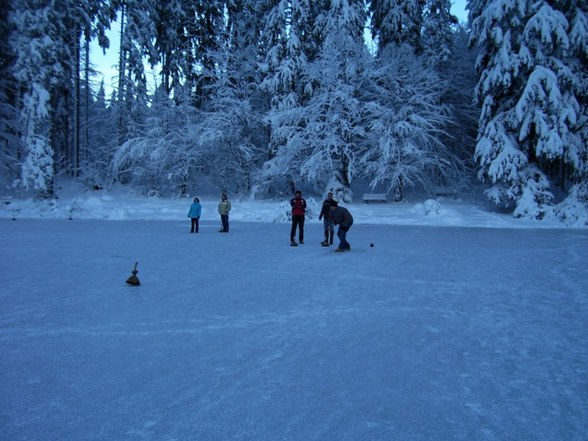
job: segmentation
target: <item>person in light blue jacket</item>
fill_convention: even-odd
[[[195,197],[190,207],[188,215],[191,219],[191,229],[190,233],[198,233],[199,229],[199,219],[201,215],[201,205],[198,197]]]

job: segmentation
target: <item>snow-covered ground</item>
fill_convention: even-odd
[[[283,203],[233,201],[230,234],[220,234],[215,197],[204,198],[200,234],[189,234],[188,200],[162,200],[99,192],[61,197],[55,206],[42,208],[30,201],[13,201],[1,209],[0,229],[0,440],[163,440],[304,440],[469,440],[587,440],[588,422],[588,229],[565,229],[540,222],[521,221],[462,201],[441,200],[439,208],[431,201],[377,205],[353,204],[349,207],[356,220],[348,236],[353,251],[341,254],[320,246],[322,228],[316,219],[308,220],[305,245],[289,248],[289,224],[283,222]],[[125,284],[137,260],[141,287]]]
[[[59,190],[59,198],[55,201],[41,203],[31,199],[1,198],[0,219],[86,219],[119,220],[185,220],[192,199],[146,197],[137,191],[120,187],[110,191],[82,191],[80,186],[69,185]],[[361,193],[354,196],[358,202],[350,205],[356,224],[416,225],[497,228],[566,228],[564,224],[554,220],[543,220],[515,219],[509,214],[495,211],[482,196],[461,198],[441,197],[433,199],[411,195],[406,202],[399,203],[389,202],[385,204],[373,203],[366,204],[361,202]],[[288,223],[287,214],[290,210],[288,200],[278,201],[235,199],[230,197],[233,207],[230,217],[231,221]],[[198,195],[203,207],[202,221],[219,221],[217,207],[221,194],[212,196]],[[308,202],[307,223],[319,223],[318,216],[323,197],[303,195]]]

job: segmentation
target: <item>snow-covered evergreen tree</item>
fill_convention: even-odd
[[[0,82],[0,186],[7,187],[19,176],[18,163],[18,159],[21,153],[20,130],[20,125],[18,119],[17,103],[15,101],[15,82],[11,80],[10,74],[2,69],[0,69],[0,75],[2,79]]]
[[[156,32],[155,36],[154,47],[157,51],[163,89],[172,94],[175,88],[179,87],[191,77],[193,56],[191,49],[195,43],[190,34],[193,28],[188,11],[183,0],[170,0],[165,2],[158,2],[155,6],[155,28]]]
[[[474,92],[477,81],[477,76],[475,70],[475,61],[478,53],[472,48],[468,48],[469,33],[462,23],[456,26],[452,38],[452,47],[448,62],[440,69],[436,69],[446,86],[440,101],[450,107],[451,121],[446,127],[447,136],[442,137],[443,143],[459,158],[466,164],[469,170],[467,179],[474,178],[474,164],[473,157],[476,141],[480,109],[474,104]]]
[[[371,15],[372,29],[372,36],[374,40],[378,42],[378,48],[382,50],[391,44],[398,45],[407,44],[411,46],[416,53],[420,53],[422,49],[421,35],[423,24],[423,17],[425,0],[368,0]]]
[[[307,59],[302,42],[304,32],[301,25],[307,23],[310,12],[308,0],[278,0],[268,16],[264,37],[267,48],[265,81],[263,86],[273,94],[272,106],[277,109],[284,109],[291,108],[299,104],[304,87],[301,77],[307,66]]]
[[[21,152],[19,116],[18,88],[11,67],[14,61],[15,55],[9,42],[13,27],[9,17],[12,12],[9,7],[0,9],[0,186],[7,187],[20,175],[18,162]]]
[[[266,50],[264,69],[264,79],[262,86],[271,96],[271,105],[273,114],[278,114],[289,111],[302,105],[305,78],[303,76],[307,69],[308,62],[303,44],[303,29],[307,25],[310,15],[309,2],[305,0],[276,0],[268,14],[263,35],[264,46]],[[275,177],[286,175],[286,182],[292,192],[298,175],[298,170],[291,169],[286,172],[273,173],[265,174],[262,185],[258,186],[258,192],[263,187],[265,191],[273,192],[272,187],[279,187],[285,183],[273,181]],[[281,128],[282,120],[274,118],[271,125],[269,148],[269,159],[275,157],[286,144],[287,140],[283,135]]]
[[[24,186],[38,191],[44,196],[52,196],[53,177],[56,172],[73,170],[77,174],[80,153],[82,84],[80,71],[83,52],[82,41],[97,35],[102,45],[106,45],[105,29],[109,18],[113,18],[114,0],[61,0],[28,2],[23,0],[12,0],[14,12],[11,16],[13,27],[11,41],[16,58],[11,70],[20,83],[19,89],[22,93],[21,112],[23,126],[23,147],[25,151],[21,181]],[[86,76],[90,69],[86,64]]]
[[[225,1],[221,0],[208,0],[204,1],[194,2],[196,14],[193,19],[196,23],[197,27],[197,33],[196,35],[198,43],[194,48],[196,62],[199,68],[196,79],[196,106],[201,109],[205,110],[209,102],[207,94],[208,87],[216,81],[220,75],[215,64],[215,58],[212,54],[216,53],[221,49],[224,42],[226,25],[225,12]]]
[[[193,129],[194,121],[198,119],[198,111],[193,107],[190,89],[186,87],[185,93],[181,95],[181,89],[176,88],[176,95],[172,101],[164,86],[160,86],[154,96],[152,110],[146,116],[146,127],[142,134],[131,138],[116,150],[112,163],[112,173],[118,182],[142,186],[149,195],[166,194],[187,195],[190,179],[190,173],[195,165],[201,165],[198,161],[197,142],[198,136]]]
[[[349,187],[355,172],[355,158],[364,133],[362,122],[362,102],[357,98],[369,54],[363,40],[363,27],[366,20],[364,4],[358,0],[336,0],[331,2],[330,7],[324,19],[324,42],[315,61],[308,65],[303,81],[306,86],[304,92],[307,97],[301,105],[292,105],[288,108],[280,108],[271,115],[272,127],[278,137],[284,140],[284,145],[277,152],[275,157],[266,164],[265,175],[279,175],[289,172],[294,180],[298,175],[322,191],[328,183],[338,188],[331,188],[347,200],[351,198]]]
[[[328,12],[330,7],[330,0],[313,0],[308,2],[308,13],[301,16],[298,26],[302,51],[305,55],[308,62],[313,62],[319,53],[324,42],[325,37],[325,21],[328,16]]]
[[[231,190],[237,192],[250,192],[254,184],[254,177],[262,162],[267,156],[268,131],[264,116],[269,106],[265,93],[260,87],[261,81],[261,73],[259,67],[260,55],[256,35],[261,29],[254,10],[250,6],[234,4],[230,11],[227,30],[224,34],[225,43],[222,49],[209,52],[208,57],[214,61],[217,80],[205,90],[210,98],[206,111],[201,113],[201,121],[194,127],[198,134],[197,142],[206,159],[206,169],[216,186],[222,190]]]
[[[172,95],[177,87],[179,93],[184,94],[188,86],[195,106],[202,107],[207,100],[204,89],[215,80],[216,73],[214,63],[208,56],[209,51],[217,51],[221,47],[226,17],[224,16],[226,2],[227,10],[231,8],[230,2],[216,1],[196,1],[172,0],[155,2],[153,11],[154,35],[154,49],[156,50],[163,84],[165,89]],[[202,75],[203,69],[214,77],[207,77]]]
[[[64,70],[60,62],[63,49],[59,43],[63,41],[60,34],[65,34],[66,30],[59,14],[50,2],[40,2],[32,4],[22,1],[14,1],[14,14],[10,17],[15,29],[11,40],[16,58],[13,73],[24,91],[21,114],[23,129],[22,135],[25,154],[21,174],[21,183],[25,188],[35,191],[42,197],[52,197],[54,193],[54,153],[51,143],[51,89],[61,80]]]
[[[120,4],[120,47],[118,68],[119,74],[116,108],[118,112],[118,139],[121,144],[134,137],[142,135],[149,103],[147,81],[144,64],[145,59],[152,63],[157,61],[157,53],[153,43],[153,38],[155,34],[156,0],[126,0]]]
[[[477,88],[477,97],[482,106],[478,140],[475,156],[480,166],[479,177],[493,185],[486,193],[498,205],[515,206],[514,215],[520,217],[542,218],[554,196],[552,185],[553,181],[585,182],[587,174],[587,148],[588,142],[587,115],[586,36],[587,22],[585,1],[564,2],[497,0],[489,0],[484,3],[472,2],[470,12],[473,28],[472,41],[481,47],[477,67],[480,77]]]
[[[94,189],[107,187],[111,182],[109,176],[111,165],[115,150],[118,146],[118,140],[116,136],[112,136],[117,132],[117,114],[108,104],[105,96],[104,81],[102,81],[99,87],[98,91],[89,104],[87,128],[88,140],[87,150],[82,160],[81,174],[80,178],[87,188]]]
[[[217,49],[207,51],[205,56],[212,70],[202,67],[199,76],[206,79],[206,89],[202,91],[207,104],[200,110],[194,100],[194,85],[187,78],[183,78],[183,84],[175,83],[171,99],[165,85],[159,88],[150,108],[146,110],[146,126],[141,132],[127,141],[118,149],[113,162],[113,170],[119,180],[145,186],[153,193],[171,193],[186,196],[206,177],[223,189],[231,188],[246,191],[251,188],[254,175],[266,151],[267,139],[263,136],[267,131],[262,120],[263,112],[267,110],[259,85],[261,81],[258,65],[259,60],[257,32],[261,26],[252,26],[254,11],[248,6],[233,2],[230,6],[223,32],[218,31],[213,40],[218,42]]]
[[[446,65],[449,61],[451,56],[453,39],[453,29],[458,22],[457,18],[451,14],[451,0],[427,0],[425,6],[423,23],[422,38],[423,55],[428,59],[431,64],[440,68]]]
[[[424,57],[415,55],[411,47],[407,45],[397,48],[391,44],[385,51],[381,52],[373,68],[369,70],[369,81],[363,91],[363,98],[366,102],[365,117],[368,134],[368,140],[358,162],[363,175],[369,178],[372,187],[384,187],[388,191],[394,192],[398,200],[402,199],[405,186],[418,186],[430,192],[440,185],[454,185],[461,177],[461,162],[442,142],[442,137],[449,120],[446,108],[439,104],[444,87],[433,67],[427,65]]]

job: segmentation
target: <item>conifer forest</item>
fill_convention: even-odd
[[[330,190],[344,200],[351,200],[354,181],[401,200],[409,189],[433,194],[437,187],[448,188],[457,193],[476,185],[483,197],[517,217],[571,219],[588,211],[588,4],[586,0],[467,0],[468,22],[460,22],[451,12],[451,0],[5,0],[0,12],[0,185],[2,193],[15,192],[44,200],[60,196],[55,179],[64,175],[80,181],[90,190],[119,184],[134,186],[151,195],[187,196],[196,188],[214,188],[256,198],[278,198],[300,188],[318,195]],[[104,78],[92,63],[90,44],[97,44],[107,52],[115,37],[120,47],[115,61],[118,74],[114,88],[106,88]],[[146,66],[155,68],[157,76],[148,76]],[[116,21],[121,32],[110,31]]]

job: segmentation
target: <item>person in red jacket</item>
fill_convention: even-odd
[[[292,208],[292,224],[290,238],[290,242],[291,246],[296,246],[298,245],[295,240],[296,230],[298,226],[299,234],[299,243],[302,244],[304,243],[304,225],[306,206],[306,201],[302,198],[300,190],[295,192],[295,197],[291,199],[290,204]]]

